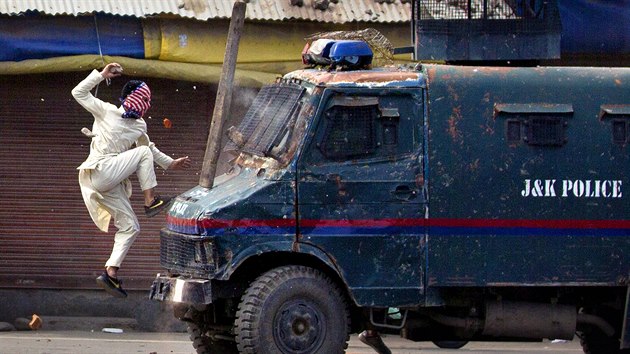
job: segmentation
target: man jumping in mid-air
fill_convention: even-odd
[[[79,104],[93,115],[92,138],[89,157],[79,166],[79,181],[84,201],[92,219],[100,230],[107,232],[111,217],[117,229],[112,253],[105,265],[106,271],[96,279],[97,284],[115,297],[127,297],[126,293],[117,277],[117,271],[140,230],[139,223],[130,203],[131,185],[128,178],[136,172],[144,196],[145,212],[148,217],[155,216],[170,204],[170,198],[160,197],[153,192],[157,185],[154,162],[166,169],[178,169],[190,167],[191,162],[188,156],[174,159],[158,150],[147,135],[147,125],[143,118],[151,103],[151,91],[145,82],[135,80],[129,81],[122,89],[120,107],[103,101],[93,96],[89,91],[102,81],[117,77],[122,74],[122,67],[116,63],[110,63],[100,73],[95,69],[72,90],[72,94]]]

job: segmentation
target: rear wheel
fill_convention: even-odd
[[[349,317],[347,305],[339,288],[326,276],[320,272],[311,268],[300,266],[286,266],[269,271],[254,281],[243,296],[237,312],[236,327],[236,339],[238,348],[241,353],[258,354],[274,354],[283,353],[287,354],[344,353],[349,337]]]
[[[589,354],[629,354],[630,350],[626,349],[622,350],[620,348],[620,341],[616,338],[608,337],[599,331],[594,329],[593,331],[583,332],[579,334],[580,340],[584,353]]]
[[[630,354],[630,349],[620,350],[620,341],[623,318],[621,306],[597,306],[593,309],[583,309],[582,311],[587,314],[591,314],[599,317],[611,325],[615,333],[610,336],[606,334],[598,327],[592,325],[588,326],[578,327],[577,335],[580,339],[580,343],[585,354]]]

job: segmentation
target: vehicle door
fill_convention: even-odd
[[[423,142],[425,133],[421,88],[370,88],[366,89],[325,89],[310,138],[297,164],[299,241],[314,245],[328,253],[336,264],[359,304],[384,305],[415,303],[423,292],[422,264],[424,245],[426,203],[423,164]]]

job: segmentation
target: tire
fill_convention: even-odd
[[[243,296],[239,305],[235,325],[237,346],[241,354],[306,354],[325,353],[329,354],[344,353],[349,341],[349,318],[348,307],[340,290],[331,280],[322,273],[314,269],[302,266],[286,266],[266,272],[253,282]]]
[[[466,345],[469,341],[460,341],[451,340],[447,341],[433,341],[433,345],[434,344],[438,347],[444,349],[459,349]]]
[[[219,341],[212,340],[209,336],[205,335],[205,331],[195,323],[188,323],[187,329],[194,348],[195,348],[197,354],[238,354],[235,342],[226,340],[217,340]]]
[[[577,335],[580,339],[580,343],[585,354],[630,354],[630,349],[620,350],[620,341],[623,318],[623,313],[621,308],[615,308],[607,306],[597,306],[592,309],[581,309],[585,313],[595,315],[601,318],[610,324],[615,330],[614,336],[608,336],[600,329],[594,326],[586,326],[578,329]]]
[[[616,338],[607,336],[597,329],[594,329],[579,333],[580,343],[585,354],[629,354],[630,350],[626,349],[622,350],[620,348],[620,341]]]

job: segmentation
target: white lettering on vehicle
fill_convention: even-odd
[[[524,187],[520,193],[522,197],[558,197],[567,198],[571,197],[582,198],[622,198],[622,180],[573,180],[567,179],[559,181],[555,179],[524,179]]]
[[[188,207],[188,204],[186,204],[179,202],[175,202],[171,208],[171,211],[175,213],[177,215],[183,215],[185,211]]]

